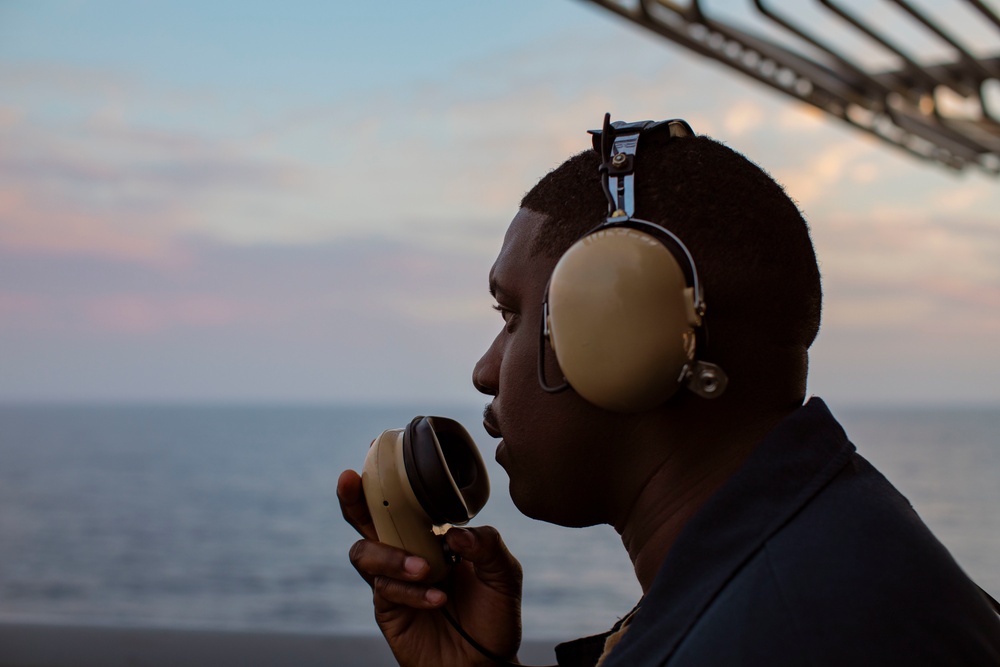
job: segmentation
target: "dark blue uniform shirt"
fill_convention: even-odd
[[[1000,620],[982,594],[916,514],[906,499],[859,454],[821,399],[814,398],[779,424],[762,442],[743,465],[687,524],[668,554],[631,624],[602,667],[753,665],[779,666],[874,665],[1000,665]],[[560,665],[593,665],[603,646],[602,636],[562,644],[556,649]]]

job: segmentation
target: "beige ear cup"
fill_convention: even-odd
[[[682,368],[695,357],[695,329],[701,322],[694,309],[693,290],[686,285],[683,271],[671,252],[654,236],[631,228],[615,227],[593,233],[581,239],[564,254],[553,271],[548,291],[549,339],[562,372],[572,388],[587,401],[612,411],[635,412],[649,409],[667,400],[677,391]]]

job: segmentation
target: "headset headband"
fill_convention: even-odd
[[[684,137],[695,136],[694,131],[686,121],[679,119],[659,121],[641,121],[629,123],[618,121],[611,123],[610,113],[606,113],[602,130],[589,130],[592,136],[593,148],[602,156],[602,164],[600,168],[604,190],[609,203],[607,222],[621,222],[632,218],[635,213],[634,182],[634,161],[640,133],[646,136],[667,132],[669,137]]]
[[[684,255],[677,258],[690,282],[694,297],[693,310],[700,316],[704,316],[706,310],[702,286],[694,260],[685,244],[672,232],[662,225],[635,218],[634,172],[636,155],[640,134],[644,137],[666,133],[668,138],[697,136],[689,124],[683,119],[672,119],[660,121],[610,122],[610,113],[606,113],[602,130],[591,130],[593,147],[602,157],[601,171],[603,188],[608,201],[608,215],[607,220],[589,233],[611,226],[630,227],[657,236],[669,238],[675,255]]]

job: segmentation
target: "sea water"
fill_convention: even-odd
[[[341,517],[335,493],[336,479],[345,468],[359,469],[370,441],[384,429],[400,427],[429,406],[343,407],[274,406],[184,407],[0,406],[0,622],[17,622],[361,634],[376,634],[369,590],[350,565],[346,552],[358,537]],[[1000,584],[1000,410],[840,410],[837,413],[858,448],[906,494],[919,513],[978,583],[998,596]],[[480,408],[433,406],[430,412],[459,419],[471,430],[487,460],[493,485],[491,501],[474,522],[496,526],[525,570],[524,626],[529,638],[568,638],[602,631],[633,606],[641,594],[618,536],[609,528],[565,529],[530,520],[517,513],[507,494],[505,473],[491,460],[495,442],[482,431]]]

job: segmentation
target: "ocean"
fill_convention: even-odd
[[[370,441],[386,428],[401,427],[427,407],[193,406],[7,406],[0,406],[0,621],[140,627],[375,635],[370,592],[348,562],[347,551],[358,536],[342,521],[334,489],[341,470],[360,467]],[[985,590],[1000,595],[1000,409],[834,409],[860,451],[897,485],[965,569]],[[476,438],[490,469],[493,491],[490,502],[473,523],[496,525],[525,569],[524,625],[526,638],[569,638],[602,631],[633,606],[641,593],[618,537],[610,528],[566,529],[530,520],[517,513],[506,492],[506,475],[492,460],[494,443],[481,428],[479,407],[436,408],[431,412],[459,419]]]

